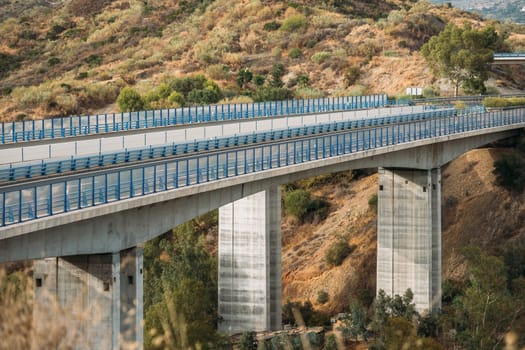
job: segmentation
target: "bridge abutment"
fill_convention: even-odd
[[[53,313],[61,312],[68,315],[70,333],[83,340],[88,349],[142,349],[143,339],[142,323],[143,319],[143,253],[141,248],[134,248],[111,254],[81,255],[38,260],[34,262],[35,297],[34,318],[35,322],[54,322]],[[57,307],[50,308],[50,306],[56,302]]]
[[[379,168],[378,219],[377,290],[385,290],[387,295],[403,295],[409,287],[414,294],[414,303],[418,312],[435,312],[441,308],[441,180],[440,169],[425,170],[405,169],[389,169]]]
[[[224,206],[219,209],[219,274],[218,282],[219,286],[219,314],[222,320],[219,324],[219,330],[231,334],[246,331],[260,331],[281,329],[281,231],[280,227],[281,213],[281,195],[279,186],[246,197]]]

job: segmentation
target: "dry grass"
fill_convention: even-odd
[[[288,71],[298,75],[308,70],[312,88],[330,93],[342,93],[346,87],[342,77],[348,65],[361,65],[363,91],[396,95],[408,86],[427,86],[433,83],[432,78],[419,54],[397,46],[403,40],[405,45],[412,45],[398,35],[409,18],[411,25],[409,30],[424,34],[435,18],[475,21],[475,17],[456,10],[420,3],[412,10],[393,11],[386,20],[351,19],[329,7],[311,3],[306,6],[283,2],[250,1],[236,2],[217,0],[202,8],[188,10],[167,0],[133,1],[118,1],[96,0],[85,6],[76,0],[65,6],[58,5],[48,12],[29,4],[26,18],[8,18],[0,22],[0,52],[24,57],[22,67],[0,80],[0,92],[7,88],[18,91],[13,95],[0,96],[0,113],[4,119],[12,119],[21,112],[33,118],[71,113],[91,113],[112,103],[113,92],[107,92],[107,98],[86,98],[78,93],[56,91],[63,83],[86,90],[85,85],[101,82],[114,86],[147,82],[154,87],[165,74],[178,75],[210,71],[224,86],[234,85],[235,74],[229,75],[211,67],[224,64],[233,72],[244,66],[255,72],[267,72],[272,63],[279,61],[285,64]],[[371,10],[375,3],[353,1],[347,6],[353,6],[356,12]],[[56,40],[45,39],[56,24],[66,29],[56,34]],[[393,61],[380,56],[384,50],[398,52],[399,58]],[[94,54],[103,58],[99,65],[88,65],[85,59]],[[289,58],[286,53],[293,48],[301,49],[302,57]],[[275,22],[281,27],[276,30],[264,30],[264,24]],[[49,67],[49,57],[56,57],[60,63]],[[26,22],[31,18],[31,33],[27,32]],[[56,102],[59,108],[50,108],[49,102]],[[518,45],[519,37],[513,37],[514,46]],[[429,16],[417,21],[421,13]]]
[[[76,320],[80,323],[85,319],[85,315],[81,314],[74,317],[68,312],[60,307],[53,298],[47,298],[46,302],[39,304],[39,310],[35,313],[34,304],[33,284],[28,271],[14,272],[8,275],[2,268],[0,272],[0,308],[3,312],[0,312],[0,349],[74,349],[83,349],[77,345],[86,343],[79,328],[75,329],[74,325]]]

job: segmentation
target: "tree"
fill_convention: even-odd
[[[502,158],[494,163],[494,168],[493,173],[496,177],[496,183],[501,186],[510,191],[514,191],[518,193],[524,192],[525,184],[525,162],[518,156],[514,154],[502,156]]]
[[[493,60],[493,54],[495,50],[502,49],[504,45],[505,36],[498,35],[493,26],[488,26],[480,30],[475,30],[468,24],[461,28],[453,24],[449,24],[439,35],[433,37],[423,46],[421,51],[427,62],[432,68],[435,74],[450,79],[455,88],[455,94],[457,97],[459,88],[462,85],[467,91],[483,93],[486,91],[484,83],[488,78],[489,65]]]
[[[145,249],[145,278],[144,282],[148,287],[144,296],[145,314],[145,341],[148,347],[153,349],[160,345],[164,348],[199,348],[203,349],[218,348],[217,344],[222,342],[216,331],[218,318],[217,293],[217,260],[210,256],[205,245],[203,235],[199,233],[199,218],[175,228],[170,239],[156,240],[147,243]],[[153,338],[158,338],[162,340],[161,344],[153,343]],[[159,260],[159,255],[164,255],[163,259]]]
[[[138,92],[134,89],[130,87],[124,87],[121,91],[117,99],[117,103],[121,112],[127,112],[138,111],[144,109],[144,105],[145,105],[144,101]]]
[[[368,320],[366,311],[364,307],[360,302],[354,301],[350,306],[350,316],[343,320],[343,325],[340,329],[345,337],[353,337],[357,343],[358,337],[361,336],[365,342],[368,336],[367,325]]]
[[[381,343],[385,343],[385,338],[387,334],[387,325],[391,319],[404,319],[410,323],[418,314],[413,303],[413,292],[409,289],[406,290],[403,296],[396,295],[392,297],[386,294],[383,289],[379,289],[375,304],[375,314],[372,323],[372,328],[379,337],[378,341]]]
[[[290,192],[285,198],[284,203],[286,210],[289,214],[294,216],[302,222],[308,212],[311,201],[311,196],[309,192],[301,189]]]
[[[327,336],[323,349],[324,350],[337,350],[337,345],[336,338],[334,334],[331,334]]]
[[[505,332],[514,327],[516,321],[525,315],[525,301],[521,292],[513,296],[507,289],[507,278],[506,269],[501,258],[485,254],[479,247],[468,247],[462,252],[468,263],[468,275],[470,284],[462,295],[454,299],[455,315],[455,330],[457,334],[457,339],[464,349],[481,350],[498,348],[502,342]]]
[[[270,86],[276,88],[282,88],[284,84],[282,80],[283,75],[284,77],[285,70],[285,66],[281,63],[274,63],[272,67],[270,74],[271,75]]]
[[[241,68],[238,72],[236,81],[238,86],[242,89],[246,87],[247,84],[251,81],[253,77],[253,73],[247,68]]]
[[[256,338],[256,332],[253,331],[243,332],[239,341],[239,349],[242,350],[256,350],[257,348],[258,342]]]

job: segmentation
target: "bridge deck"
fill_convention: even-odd
[[[287,166],[395,145],[472,131],[507,126],[511,128],[521,128],[525,123],[525,108],[498,112],[462,114],[439,118],[417,120],[390,124],[352,130],[332,130],[330,134],[316,135],[306,135],[296,140],[281,140],[266,144],[257,144],[225,150],[210,150],[200,154],[188,154],[177,159],[159,160],[149,164],[138,164],[122,166],[116,169],[103,169],[84,174],[65,175],[57,178],[36,180],[25,183],[2,186],[0,194],[1,227],[67,212],[127,199],[190,186]]]
[[[365,108],[382,107],[388,105],[389,101],[386,95],[371,95],[367,96],[355,96],[281,101],[254,103],[199,106],[181,108],[124,113],[116,113],[58,118],[5,123],[0,123],[0,144],[27,142],[48,139],[71,138],[93,134],[102,134],[124,132],[132,130],[161,128],[168,126],[189,124],[272,117],[331,111],[341,111]]]
[[[426,119],[446,117],[453,115],[457,111],[450,109],[413,114],[345,121],[297,127],[268,131],[247,133],[226,137],[217,137],[200,141],[172,143],[168,145],[152,146],[116,152],[108,152],[87,156],[56,160],[43,160],[26,164],[13,163],[5,166],[0,166],[0,183],[38,177],[90,170],[103,167],[117,166],[123,164],[198,153],[207,151],[254,144],[310,135],[326,133],[333,131],[370,127],[395,123],[400,123]]]

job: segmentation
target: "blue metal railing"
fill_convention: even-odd
[[[84,135],[95,134],[187,124],[270,117],[334,111],[342,111],[366,108],[387,106],[389,103],[387,95],[370,95],[297,100],[292,100],[256,103],[215,105],[187,107],[183,108],[123,113],[102,114],[91,116],[74,116],[41,120],[0,123],[0,144],[80,136]]]
[[[78,174],[50,180],[3,187],[0,193],[1,227],[53,215],[154,193],[266,170],[281,167],[418,140],[507,125],[517,125],[521,128],[525,122],[525,108],[506,111],[462,114],[441,118],[419,120],[401,124],[391,124],[370,128],[342,131],[327,135],[317,135],[296,140],[288,140],[238,149],[211,151],[205,154],[192,155],[170,160],[160,160],[153,164],[131,165],[117,169],[107,169],[88,174]]]
[[[61,160],[43,160],[37,163],[25,164],[10,164],[6,166],[0,166],[0,182],[7,181],[13,181],[21,179],[29,179],[40,176],[45,176],[121,164],[178,155],[219,149],[263,142],[281,140],[287,138],[318,134],[326,132],[338,131],[363,127],[369,127],[394,123],[401,123],[432,118],[440,118],[450,116],[457,112],[453,109],[433,111],[415,114],[391,116],[358,120],[344,121],[328,123],[270,131],[242,134],[226,137],[217,137],[212,139],[189,142],[174,143],[169,145],[153,146],[115,152],[110,152]]]
[[[494,58],[502,57],[503,58],[508,57],[512,57],[525,58],[525,53],[494,53]]]

